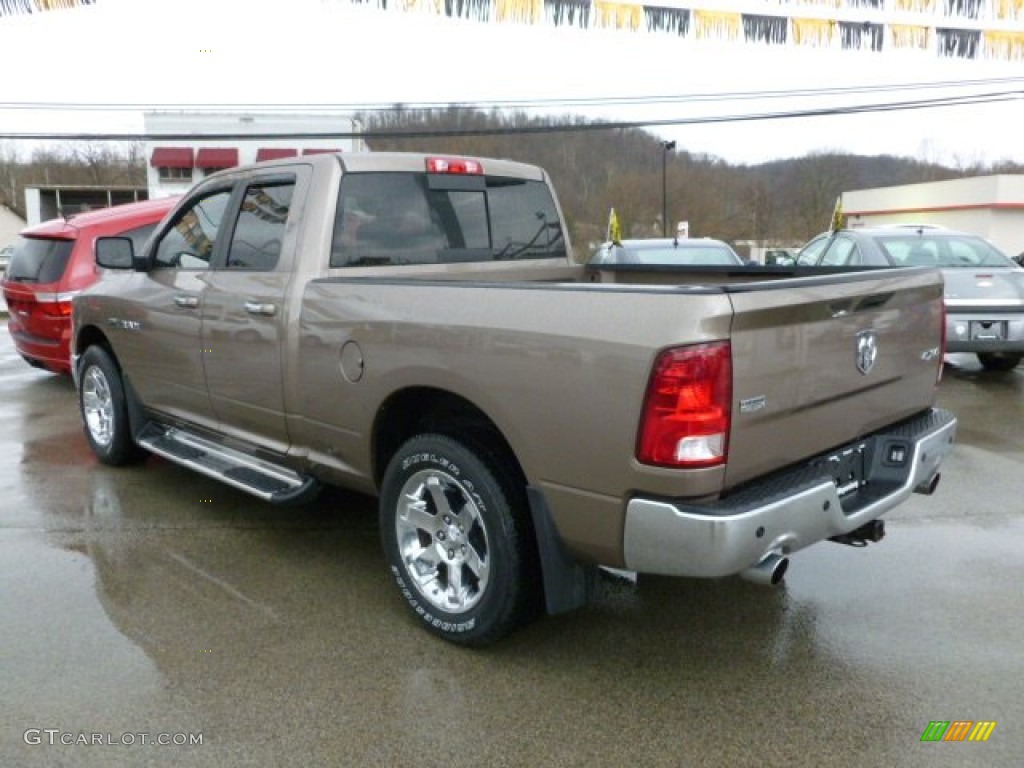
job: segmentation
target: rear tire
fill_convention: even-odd
[[[978,353],[977,356],[979,361],[984,368],[989,371],[1003,372],[1012,370],[1018,366],[1022,359],[1021,355],[1005,353]]]
[[[380,500],[380,527],[384,551],[396,585],[414,616],[432,633],[455,644],[480,647],[500,639],[532,616],[540,600],[537,560],[529,512],[523,488],[519,488],[500,452],[490,449],[488,442],[462,442],[440,434],[422,434],[407,441],[395,454],[385,472]]]
[[[120,370],[106,350],[96,345],[88,347],[82,358],[78,392],[79,407],[83,422],[85,435],[92,450],[102,464],[118,466],[134,463],[142,459],[146,454],[135,442],[131,434],[124,389]]]

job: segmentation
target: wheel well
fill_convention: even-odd
[[[373,444],[373,467],[374,479],[379,486],[391,457],[404,442],[416,434],[431,432],[447,435],[455,439],[474,443],[479,447],[499,454],[521,489],[526,488],[526,477],[509,443],[494,422],[479,408],[464,398],[445,391],[429,388],[411,388],[393,395],[381,407],[374,429]]]
[[[74,351],[80,356],[89,347],[93,345],[99,345],[111,352],[110,344],[103,332],[95,326],[86,326],[80,330],[75,341]],[[112,353],[111,357],[117,362]]]

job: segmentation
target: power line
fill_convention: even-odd
[[[346,138],[379,139],[455,137],[563,133],[744,122],[875,113],[962,106],[1011,101],[1024,97],[1024,89],[965,96],[910,100],[869,104],[744,114],[623,121],[596,121],[583,123],[522,125],[492,128],[473,128],[397,130],[380,130],[360,132],[300,131],[281,131],[262,133],[219,132],[215,133],[180,133],[30,132],[0,132],[0,139],[74,141],[142,141],[179,140],[282,139],[333,139]]]
[[[659,104],[762,100],[785,98],[867,94],[913,90],[960,89],[977,87],[1024,86],[1024,76],[967,80],[913,82],[870,85],[834,86],[817,88],[649,95],[633,96],[535,98],[530,99],[480,100],[469,102],[442,102],[420,101],[361,102],[249,103],[244,102],[208,104],[204,103],[112,102],[17,101],[0,102],[0,109],[36,111],[80,111],[231,110],[380,111],[384,112],[415,108],[478,109],[493,108],[556,107],[654,105]]]

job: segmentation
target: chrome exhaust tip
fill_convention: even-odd
[[[740,573],[741,578],[754,583],[769,586],[776,586],[782,581],[789,565],[789,558],[775,554],[769,554],[756,565]]]

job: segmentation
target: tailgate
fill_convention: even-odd
[[[941,344],[943,283],[936,270],[900,269],[782,280],[778,282],[741,285],[728,289],[735,313],[732,330],[733,374],[733,414],[725,482],[727,487],[830,450],[925,409],[933,403],[938,372],[942,363]]]

